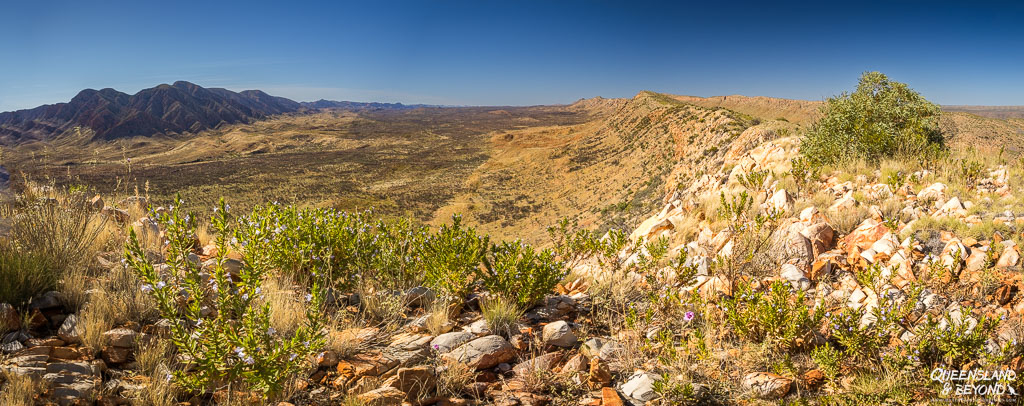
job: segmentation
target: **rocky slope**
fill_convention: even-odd
[[[680,102],[667,95],[642,91],[632,99],[585,99],[567,107],[592,112],[597,118],[582,125],[530,128],[495,132],[489,139],[495,145],[490,159],[475,170],[465,183],[469,191],[456,197],[453,203],[436,212],[435,221],[443,221],[457,211],[488,232],[504,236],[514,236],[531,241],[543,241],[545,228],[563,217],[571,217],[584,225],[602,229],[634,227],[640,220],[660,208],[679,184],[687,184],[707,173],[717,171],[726,160],[792,128],[792,124],[772,120],[756,125],[753,117],[722,108],[708,108]]]
[[[740,184],[745,174],[766,170],[785,174],[799,147],[792,136],[758,142],[753,129],[742,131],[754,146],[708,155],[718,168],[672,189],[662,210],[633,229],[629,238],[650,241],[668,237],[670,252],[688,252],[687,263],[697,270],[692,280],[674,279],[680,267],[653,268],[648,275],[587,260],[541,304],[525,312],[510,335],[496,334],[472,301],[443,323],[435,323],[423,299],[434,294],[421,286],[403,293],[402,327],[358,326],[334,333],[347,350],[329,349],[318,356],[314,367],[301,377],[288,401],[295,404],[336,404],[344,401],[375,405],[439,404],[574,405],[672,404],[662,381],[684,379],[697,403],[789,399],[857,393],[856,375],[840,373],[829,381],[820,366],[798,355],[793,366],[774,370],[762,361],[747,361],[742,352],[765,351],[736,340],[721,317],[741,282],[752,284],[755,293],[777,282],[790,286],[789,294],[807,301],[794,303],[827,314],[801,345],[821,346],[835,339],[834,327],[850,310],[863,312],[853,325],[871,333],[888,307],[905,310],[884,350],[907,356],[905,348],[917,348],[922,332],[958,329],[987,320],[1003,320],[982,345],[994,353],[1024,342],[1019,326],[1024,312],[1019,241],[1024,240],[1024,205],[1017,196],[1022,185],[1011,177],[1021,168],[994,165],[966,184],[954,185],[941,174],[924,170],[908,174],[906,183],[887,182],[880,173],[824,174],[803,188],[785,189],[782,175],[772,175],[751,190]],[[27,319],[7,305],[0,305],[0,319],[10,331],[3,336],[4,371],[52,382],[42,398],[66,404],[99,397],[99,404],[120,404],[139,397],[152,382],[136,374],[141,347],[166,334],[166,321],[145,324],[129,323],[102,333],[102,348],[83,347],[79,315],[68,313],[62,293],[50,292],[32,301]],[[609,331],[602,327],[603,280],[615,276],[617,284],[700,297],[676,317]],[[742,230],[724,226],[711,206],[718,194],[734,195],[741,190],[755,195],[755,211],[778,213],[763,252],[768,261],[733,274],[720,265],[724,259],[744,255]],[[707,342],[707,350],[695,350],[689,340],[675,351],[698,355],[664,364],[660,337],[689,337],[698,322],[727,332]],[[158,234],[162,231],[148,218],[133,220],[127,211],[106,205],[96,197],[89,205],[110,219]],[[640,97],[636,117],[673,113]],[[342,311],[357,312],[362,300],[357,294],[337,298]],[[1019,355],[985,367],[1024,370],[1024,363]],[[210,267],[212,244],[196,250],[195,261]],[[658,304],[638,295],[628,304],[639,312]],[[119,266],[115,252],[96,259],[113,273]],[[454,363],[464,375],[456,393],[450,393]],[[623,263],[635,262],[642,251],[624,250],[618,254]],[[925,383],[913,381],[910,386],[928,400],[932,389]],[[114,205],[126,209],[140,204],[136,198]],[[665,374],[683,364],[686,376]],[[731,117],[712,116],[727,128]],[[910,352],[910,369],[919,366]],[[30,328],[21,328],[21,320],[30,320]],[[751,219],[739,223],[754,229]],[[648,286],[655,279],[663,285]]]

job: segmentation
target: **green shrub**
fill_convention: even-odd
[[[811,356],[814,361],[830,381],[834,381],[841,370],[844,360],[842,352],[835,348],[831,345],[827,343],[816,347],[811,351]]]
[[[785,350],[795,349],[799,341],[808,344],[825,314],[821,307],[813,311],[805,302],[805,293],[800,291],[793,295],[793,289],[786,281],[775,281],[766,292],[753,291],[748,283],[738,283],[735,296],[723,299],[722,304],[727,323],[733,328],[734,333],[743,338]]]
[[[392,223],[386,223],[382,221],[377,223],[376,254],[372,258],[372,266],[376,282],[383,287],[393,289],[402,289],[424,284],[424,274],[422,270],[423,256],[423,246],[429,234],[429,230],[426,226],[415,225],[405,218]]]
[[[877,306],[871,307],[870,323],[862,323],[867,313],[864,306],[857,309],[845,308],[838,314],[831,318],[831,334],[841,347],[844,357],[852,361],[859,361],[863,367],[882,360],[882,352],[893,338],[897,338],[909,326],[909,317],[918,303],[922,287],[918,285],[911,285],[902,292],[906,299],[899,299],[892,295],[881,293],[877,295]],[[875,273],[867,273],[857,279],[863,283],[874,283],[864,286],[875,286],[876,292],[881,291],[879,287],[885,283]]]
[[[985,175],[984,171],[985,167],[982,163],[970,158],[966,158],[957,160],[953,161],[954,173],[954,178],[958,180],[968,189],[974,189],[977,185],[978,180],[982,179]]]
[[[489,240],[488,236],[478,236],[474,228],[463,226],[461,216],[455,215],[451,224],[442,225],[436,233],[431,235],[424,241],[421,252],[426,283],[432,287],[439,290],[446,300],[461,302],[469,291],[472,278],[478,271],[479,267],[488,248]]]
[[[720,218],[729,222],[735,227],[745,222],[748,217],[747,213],[754,203],[754,198],[744,190],[735,196],[731,196],[727,199],[725,192],[720,192],[720,205],[717,213]]]
[[[961,318],[948,317],[948,325],[944,328],[939,328],[939,323],[930,315],[919,325],[915,332],[918,336],[916,349],[920,357],[926,361],[941,363],[952,366],[958,366],[968,362],[978,360],[985,356],[991,355],[986,349],[986,342],[992,337],[999,325],[999,320],[985,316],[980,316],[975,323],[968,321],[967,316],[971,314],[970,309],[963,309]]]
[[[769,193],[770,189],[768,188],[767,181],[775,175],[769,170],[765,169],[766,170],[754,170],[747,173],[743,173],[738,176],[738,180],[741,185],[749,191],[756,194],[762,191]]]
[[[255,208],[252,214],[240,220],[238,226],[239,240],[253,245],[248,250],[263,252],[268,266],[279,269],[287,275],[298,281],[308,282],[316,271],[322,271],[334,286],[341,289],[348,289],[363,279],[366,271],[372,268],[374,245],[374,235],[367,213],[352,213],[340,212],[329,209],[301,209],[291,206],[284,207],[274,204]]]
[[[372,282],[385,289],[407,288],[423,282],[421,253],[429,230],[404,219],[393,222],[372,219],[372,212],[351,213],[328,209],[299,209],[291,206],[283,207],[276,204],[255,208],[250,216],[240,223],[239,230],[242,235],[260,238],[250,238],[260,250],[267,253],[273,267],[279,269],[295,280],[308,281],[316,270],[324,270],[333,287],[343,290],[351,289],[364,282]]]
[[[483,259],[485,270],[478,275],[480,279],[489,291],[502,296],[523,308],[528,308],[539,301],[557,285],[567,274],[564,264],[555,260],[554,252],[549,249],[537,252],[530,245],[515,241],[492,246],[488,254]]]
[[[308,295],[305,324],[288,337],[276,332],[270,325],[270,307],[261,297],[261,287],[273,261],[265,245],[256,243],[264,238],[261,232],[235,233],[232,239],[237,239],[242,247],[242,266],[237,275],[230,275],[224,266],[229,250],[229,216],[222,200],[211,221],[216,233],[217,254],[214,267],[207,276],[189,257],[196,225],[195,215],[181,213],[182,202],[178,196],[168,213],[159,216],[159,221],[165,228],[168,241],[166,248],[167,262],[171,270],[163,275],[149,263],[134,231],[130,235],[125,252],[126,263],[146,284],[141,288],[152,295],[156,301],[162,317],[171,321],[171,339],[178,352],[189,358],[194,366],[194,370],[174,372],[176,382],[192,391],[205,392],[232,383],[236,388],[256,390],[268,396],[279,391],[284,381],[298,372],[302,366],[324,343],[320,317],[321,290],[314,279],[312,294]]]
[[[875,161],[881,158],[896,155],[917,158],[931,154],[942,149],[942,140],[937,121],[940,111],[938,106],[928,101],[905,84],[891,80],[880,72],[867,72],[862,75],[856,91],[827,99],[821,110],[822,116],[804,136],[800,149],[803,155],[814,165],[818,166],[856,159]]]
[[[551,240],[552,245],[558,259],[565,263],[567,268],[571,269],[585,259],[597,253],[600,248],[599,237],[596,232],[589,230],[580,228],[577,222],[571,221],[567,218],[563,218],[554,226],[548,227],[547,232]]]

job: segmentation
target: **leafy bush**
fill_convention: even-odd
[[[284,207],[275,204],[255,208],[251,214],[238,222],[239,241],[252,246],[243,246],[246,250],[264,252],[266,265],[278,269],[298,281],[308,282],[315,272],[322,270],[335,286],[343,289],[351,287],[361,280],[373,261],[374,237],[366,214],[338,212],[330,209],[301,209],[291,206]]]
[[[910,326],[908,318],[916,307],[922,288],[917,285],[911,285],[904,290],[905,300],[889,294],[881,294],[877,295],[878,305],[871,308],[871,313],[865,319],[865,306],[857,309],[846,308],[840,313],[831,318],[831,335],[839,344],[845,357],[852,361],[867,362],[874,362],[881,359],[881,353],[891,340]],[[878,287],[882,284],[877,275],[866,275],[857,279],[875,283],[866,286],[876,286],[875,291],[881,291]],[[863,323],[867,319],[870,323]]]
[[[287,338],[270,327],[270,307],[261,298],[261,286],[274,260],[259,242],[263,232],[235,233],[233,239],[241,240],[243,264],[236,275],[229,274],[225,266],[229,249],[229,216],[223,199],[211,221],[216,233],[217,254],[213,268],[207,276],[189,256],[196,220],[194,215],[181,213],[182,203],[179,196],[168,213],[159,216],[160,223],[165,227],[168,240],[166,249],[169,272],[161,273],[148,261],[136,235],[132,231],[125,252],[125,262],[146,284],[141,288],[152,295],[156,301],[162,317],[171,321],[171,339],[178,351],[192,361],[195,370],[174,372],[174,379],[184,387],[194,391],[205,391],[227,384],[235,384],[262,392],[266,396],[280,390],[283,381],[298,371],[305,361],[324,344],[319,313],[321,295],[316,280],[306,308],[306,323]]]
[[[988,354],[986,343],[996,330],[999,323],[998,319],[982,316],[975,321],[965,318],[949,317],[947,327],[939,328],[939,323],[929,315],[916,331],[919,337],[916,348],[922,359],[944,363],[948,365],[962,365],[967,362],[977,360]],[[962,313],[966,316],[971,313],[969,309],[964,309]]]
[[[770,194],[770,189],[768,186],[767,181],[775,175],[770,170],[764,169],[766,170],[753,170],[747,173],[743,173],[738,176],[738,180],[741,185],[749,191],[756,194],[757,193],[763,191]]]
[[[968,158],[953,161],[954,173],[953,177],[961,181],[963,185],[969,189],[973,189],[977,186],[977,182],[984,176],[984,166],[981,162]]]
[[[446,300],[461,302],[469,291],[472,278],[477,272],[488,247],[489,240],[488,236],[479,236],[473,227],[463,227],[460,216],[455,215],[451,224],[442,225],[436,233],[426,238],[421,251],[426,280],[427,284],[439,290]]]
[[[809,160],[801,155],[791,160],[791,167],[790,174],[794,179],[800,191],[805,191],[812,181],[819,177],[818,168],[811,164]]]
[[[520,307],[528,308],[541,299],[555,287],[567,274],[564,264],[555,260],[553,251],[549,249],[537,252],[530,245],[515,241],[492,246],[488,254],[483,259],[485,271],[478,274],[484,285],[490,292],[503,296]]]
[[[290,206],[284,207],[274,204],[255,208],[250,216],[240,222],[239,231],[262,251],[267,253],[272,267],[280,269],[288,276],[296,280],[307,282],[315,271],[322,270],[336,289],[346,290],[364,282],[373,282],[386,289],[406,288],[422,283],[421,262],[422,246],[428,234],[428,229],[403,219],[392,223],[372,219],[372,212],[351,213],[327,209],[301,209]]]
[[[811,351],[811,356],[814,361],[830,381],[834,381],[841,370],[844,360],[842,352],[835,348],[831,345],[827,343],[816,347]]]
[[[748,283],[739,283],[735,297],[723,299],[722,305],[727,322],[740,337],[757,342],[763,342],[775,347],[786,350],[793,350],[801,343],[808,343],[824,316],[821,306],[812,311],[805,302],[805,293],[801,290],[794,295],[792,287],[784,281],[775,281],[766,292],[753,291]]]
[[[828,99],[821,109],[822,117],[815,123],[802,140],[801,152],[813,164],[817,166],[853,159],[864,159],[870,162],[887,156],[896,155],[919,157],[938,150],[943,144],[937,121],[940,111],[938,106],[928,101],[905,84],[891,80],[880,72],[868,72],[861,75],[856,91]]]
[[[730,222],[732,228],[737,228],[748,219],[747,213],[754,203],[754,198],[744,190],[735,196],[731,196],[727,199],[725,192],[720,192],[720,206],[718,210],[718,216],[722,219]]]
[[[596,232],[589,230],[580,228],[577,222],[571,221],[567,218],[563,218],[554,226],[548,227],[547,231],[550,238],[557,257],[564,262],[567,268],[572,269],[584,259],[597,253],[600,248],[599,237]]]

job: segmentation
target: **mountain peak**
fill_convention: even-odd
[[[270,96],[258,90],[237,93],[224,89],[208,89],[186,81],[177,81],[170,85],[163,84],[129,95],[111,88],[105,88],[100,90],[84,89],[68,102],[0,114],[0,136],[9,136],[16,140],[24,138],[51,138],[75,127],[87,127],[94,131],[94,138],[107,140],[135,136],[191,132],[212,128],[223,123],[249,122],[268,116],[297,111],[302,108],[301,104],[285,98]]]

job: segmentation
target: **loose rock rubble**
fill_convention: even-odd
[[[1024,312],[1019,241],[1024,224],[1024,213],[1015,208],[978,211],[987,198],[1012,195],[1007,169],[994,167],[968,194],[957,195],[954,188],[930,178],[928,173],[910,174],[926,184],[916,192],[909,185],[895,186],[881,182],[881,176],[849,180],[830,174],[817,179],[811,191],[827,197],[819,207],[808,203],[811,192],[781,189],[779,179],[768,178],[759,198],[764,208],[781,214],[773,231],[765,238],[765,274],[728,274],[719,263],[738,254],[739,233],[719,225],[700,211],[698,201],[737,189],[737,178],[756,169],[782,172],[795,153],[793,140],[781,138],[730,158],[728,173],[706,174],[672,195],[662,210],[633,229],[629,239],[649,241],[674,237],[696,218],[695,239],[673,242],[668,251],[687,253],[686,265],[696,269],[692,279],[674,281],[681,295],[695,295],[712,308],[731,296],[739,279],[761,290],[778,280],[810,299],[808,305],[833,315],[845,308],[867,310],[860,326],[877,323],[869,311],[879,307],[880,296],[907,300],[911,284],[926,283],[913,317],[895,345],[912,341],[914,328],[932,316],[941,328],[986,317],[1004,320],[1008,327],[1021,322]],[[555,401],[538,381],[556,372],[581,389],[575,404],[596,406],[656,404],[663,376],[650,359],[627,364],[620,358],[639,342],[652,342],[662,335],[674,333],[658,326],[633,336],[587,327],[596,313],[588,285],[580,278],[568,282],[525,311],[514,330],[503,336],[490,328],[479,312],[479,301],[466,301],[446,323],[432,327],[429,306],[439,295],[423,285],[392,293],[406,304],[409,318],[390,332],[377,327],[361,327],[333,333],[332,340],[350,342],[351,352],[327,350],[317,356],[312,370],[300,379],[302,388],[289,401],[295,404],[337,404],[351,396],[366,405],[460,405],[464,404],[543,405]],[[102,346],[90,349],[83,344],[81,315],[69,312],[59,292],[48,292],[34,299],[23,315],[10,304],[0,303],[1,369],[7,374],[36,377],[49,383],[44,400],[63,405],[94,399],[100,404],[126,404],[139,386],[130,373],[138,370],[137,352],[168,332],[169,320],[117,326],[101,334]],[[736,384],[729,396],[776,400],[827,387],[834,392],[843,382],[831,382],[819,368],[787,374],[760,369],[739,371],[716,371],[720,380]],[[980,238],[916,226],[942,221],[975,226],[984,222],[1007,226]],[[98,196],[88,202],[91,208],[125,224],[130,218],[126,210],[106,206]],[[164,231],[148,217],[130,223],[137,233],[160,237]],[[457,394],[438,391],[458,371],[454,364],[464,368],[465,386]],[[197,245],[193,262],[207,270],[216,247]],[[707,359],[741,359],[744,354],[736,349],[709,348]],[[997,347],[1020,338],[1007,327],[985,344]],[[356,312],[364,299],[340,294],[330,300]],[[844,230],[837,226],[841,218],[861,209],[866,214]],[[601,267],[585,260],[575,268],[575,275],[587,276]],[[864,279],[859,273],[874,266],[881,270],[880,285]],[[699,397],[712,389],[695,382],[688,388]],[[98,259],[109,267],[119,267],[116,253]],[[623,280],[646,285],[646,275],[625,275]],[[636,252],[621,252],[622,264],[637,260]],[[143,200],[120,202],[117,207],[146,206]],[[232,257],[225,267],[236,272],[243,263]],[[801,346],[820,342],[822,338],[800,337]],[[154,251],[151,261],[160,265],[164,259]]]

